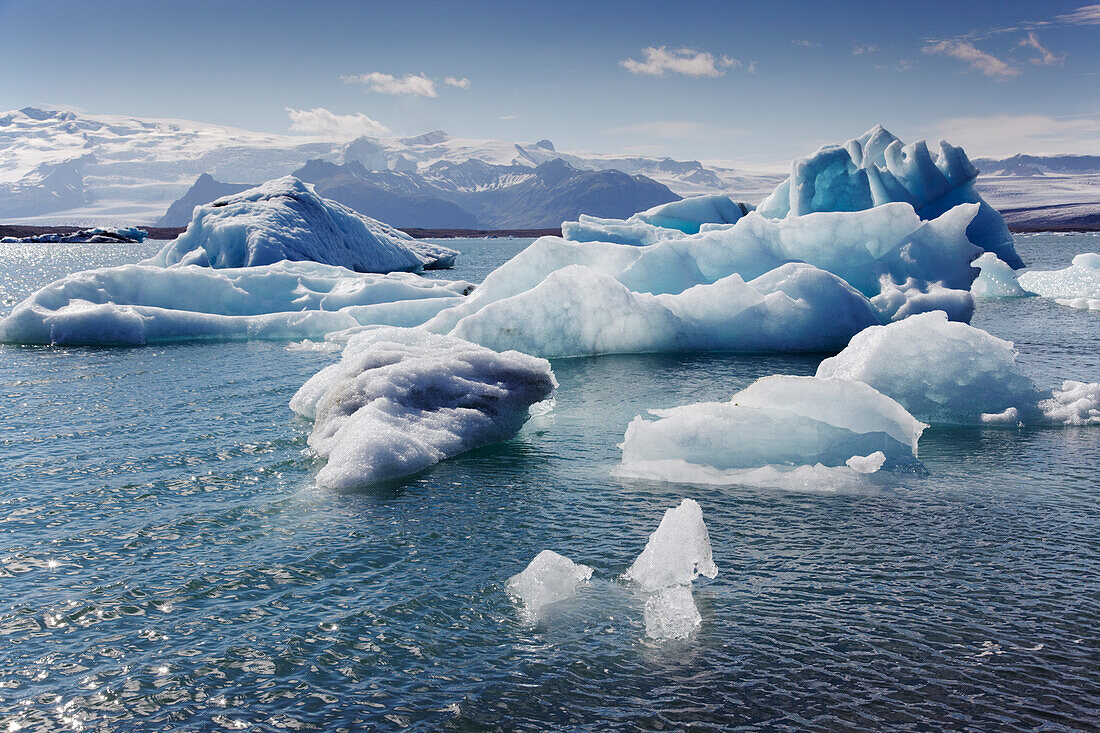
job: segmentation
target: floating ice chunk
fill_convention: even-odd
[[[657,589],[647,598],[644,609],[644,619],[647,636],[656,640],[663,641],[689,638],[697,627],[701,626],[702,618],[697,608],[689,585],[676,585]]]
[[[382,327],[354,335],[345,346],[341,361],[318,372],[296,393],[290,404],[292,410],[315,421],[308,445],[329,462],[318,472],[317,483],[328,488],[344,488],[402,477],[423,470],[444,459],[512,437],[528,419],[530,406],[550,397],[556,384],[548,361],[516,352],[498,353],[454,337],[431,334],[423,330]]]
[[[703,224],[734,224],[753,208],[749,205],[732,201],[726,194],[711,194],[691,197],[669,203],[659,205],[645,211],[635,214],[632,218],[658,227],[682,231],[687,234],[697,234]]]
[[[777,472],[764,472],[753,475],[746,470],[770,466],[783,473],[800,466],[832,468],[845,467],[844,471],[825,472],[849,479],[885,465],[915,464],[918,438],[926,426],[907,412],[900,404],[863,383],[842,379],[784,376],[763,377],[727,402],[700,403],[649,411],[659,419],[648,421],[638,416],[628,425],[623,445],[622,474],[700,483],[786,483]],[[676,464],[654,464],[659,461],[681,461],[703,470],[683,471],[684,479],[675,475]]]
[[[545,606],[574,597],[578,586],[591,578],[593,571],[591,567],[575,563],[569,559],[551,550],[542,550],[531,562],[524,571],[510,578],[507,583],[507,588],[510,595],[523,604],[526,615],[530,618],[536,618]]]
[[[1039,401],[1039,407],[1048,421],[1073,426],[1091,426],[1100,425],[1100,383],[1090,383],[1068,380],[1063,382],[1061,389],[1053,390],[1050,398]]]
[[[554,271],[538,285],[522,293],[490,303],[459,320],[450,334],[499,350],[509,348],[543,356],[699,350],[769,351],[820,351],[841,348],[856,332],[879,321],[868,300],[838,277],[805,264],[789,263],[746,284],[736,273],[711,284],[698,285],[673,296],[633,292],[612,277],[575,264]],[[429,328],[448,317],[446,312],[427,324]]]
[[[1017,269],[1024,265],[1015,251],[1013,239],[1001,215],[984,201],[973,186],[978,173],[962,149],[940,141],[938,154],[932,155],[924,139],[906,146],[881,126],[877,126],[845,144],[824,146],[815,153],[792,161],[788,179],[779,185],[756,209],[765,217],[776,218],[826,211],[857,211],[893,202],[906,202],[913,206],[922,219],[934,219],[959,204],[977,204],[978,208],[966,228],[970,241]]]
[[[625,577],[637,583],[647,592],[672,585],[689,585],[699,574],[713,579],[718,571],[713,561],[709,535],[698,502],[685,497],[678,507],[667,509],[658,528],[651,534],[643,551],[626,572]]]
[[[439,245],[417,241],[400,231],[316,194],[311,186],[290,175],[195,208],[192,220],[185,232],[144,263],[162,266],[194,264],[219,268],[245,267],[271,264],[281,260],[310,261],[339,266],[362,272],[412,271],[427,268],[452,266],[457,252]]]
[[[285,261],[266,266],[220,269],[190,266],[166,268],[146,265],[130,265],[79,272],[50,283],[19,304],[0,324],[0,342],[70,345],[129,345],[201,339],[286,339],[319,338],[328,333],[365,324],[418,325],[447,307],[456,305],[473,286],[461,281],[429,280],[410,273],[365,274],[318,263]]]
[[[1060,298],[1055,300],[1056,304],[1080,310],[1100,310],[1100,298],[1074,298],[1064,299]]]
[[[666,459],[625,463],[614,469],[613,474],[622,478],[708,486],[743,486],[817,493],[864,488],[874,483],[885,456],[881,451],[866,457],[852,456],[844,466],[826,466],[822,464],[792,466],[766,466],[744,469],[720,469],[676,459]]]
[[[982,271],[971,287],[971,293],[975,298],[984,299],[1010,298],[1030,296],[1035,294],[1023,289],[1017,280],[1017,276],[1011,267],[1001,260],[993,252],[987,252],[972,263]]]
[[[682,238],[686,235],[680,230],[660,227],[634,218],[624,220],[600,218],[582,214],[577,221],[562,222],[562,238],[574,242],[600,242],[639,246],[651,245],[663,240]]]
[[[842,352],[820,363],[816,376],[860,380],[898,401],[917,417],[934,424],[1029,424],[1047,422],[1071,424],[1090,424],[1093,399],[1100,385],[1067,382],[1062,392],[1041,391],[1019,369],[1013,344],[966,324],[950,322],[943,312],[930,312],[887,325],[869,328],[856,335]]]
[[[946,288],[936,283],[921,283],[911,278],[901,285],[896,284],[889,277],[884,277],[880,294],[871,299],[871,303],[877,312],[882,322],[902,320],[916,314],[934,311],[944,311],[952,321],[969,322],[975,309],[973,293],[967,290]]]
[[[1070,267],[1053,271],[1040,271],[1030,270],[1021,274],[1018,279],[1020,287],[1044,297],[1071,301],[1085,299],[1086,301],[1100,299],[1100,253],[1084,253],[1074,257]]]

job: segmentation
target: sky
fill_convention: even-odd
[[[1100,154],[1100,5],[1074,0],[975,2],[720,2],[549,2],[454,0],[449,2],[245,1],[0,0],[0,111],[34,105],[67,107],[92,113],[195,120],[269,132],[312,134],[349,139],[359,134],[413,135],[440,128],[456,136],[524,141],[550,138],[559,150],[668,156],[766,167],[858,135],[878,122],[906,140],[922,137],[964,145],[971,157],[1063,153]]]

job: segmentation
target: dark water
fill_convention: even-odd
[[[618,481],[610,476],[627,421],[645,409],[724,397],[766,373],[813,373],[818,358],[714,355],[608,357],[557,361],[558,404],[510,442],[458,457],[398,488],[339,494],[311,487],[316,464],[304,449],[309,426],[286,407],[297,386],[334,357],[264,342],[111,350],[0,347],[0,583],[0,725],[10,730],[545,730],[549,729],[1078,730],[1096,727],[1100,712],[1100,429],[945,429],[927,431],[919,446],[928,475],[898,475],[896,484],[856,493],[815,494]],[[687,495],[701,502],[720,575],[694,587],[704,624],[689,642],[660,645],[645,641],[640,602],[613,579],[630,565],[664,511]],[[1068,377],[1100,382],[1100,316],[1032,299],[980,304],[974,323],[1016,343],[1029,373],[1044,386]],[[545,547],[595,567],[597,581],[534,628],[523,625],[503,590],[503,582]],[[133,261],[146,252],[94,250],[0,251],[2,293],[9,299],[85,262]],[[1020,238],[1023,257],[1043,267],[1063,267],[1075,252],[1100,250],[1100,236]],[[450,276],[476,280],[521,245],[507,240],[463,241],[464,265]]]

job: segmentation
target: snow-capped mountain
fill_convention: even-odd
[[[360,138],[349,143],[295,135],[269,134],[189,121],[86,114],[67,111],[26,108],[0,114],[0,220],[9,222],[115,224],[150,223],[162,217],[171,204],[185,194],[200,175],[209,174],[219,181],[262,181],[290,173],[314,158],[338,164],[358,163],[368,170],[418,174],[432,185],[464,192],[515,184],[541,164],[560,159],[579,172],[617,170],[654,179],[680,195],[726,191],[749,202],[763,197],[784,176],[750,174],[728,168],[702,166],[698,161],[675,161],[667,158],[594,155],[559,152],[549,140],[522,143],[454,137],[438,130],[408,138]],[[478,165],[516,167],[515,181],[487,174]]]

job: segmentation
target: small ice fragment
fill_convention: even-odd
[[[522,572],[510,578],[507,583],[508,593],[523,604],[527,614],[532,617],[537,616],[544,606],[576,596],[577,585],[590,580],[593,571],[591,567],[575,563],[569,559],[551,550],[542,550]]]
[[[672,585],[688,585],[700,574],[713,579],[718,571],[713,561],[709,536],[699,504],[690,498],[685,498],[678,507],[666,511],[658,528],[651,534],[644,550],[624,575],[649,591]]]
[[[886,460],[885,454],[881,451],[877,451],[867,456],[853,456],[846,461],[846,466],[859,473],[866,474],[871,474],[876,472],[881,469]]]
[[[647,636],[657,640],[687,639],[701,623],[702,619],[693,599],[690,585],[675,585],[659,589],[647,598],[644,610],[644,618]]]

